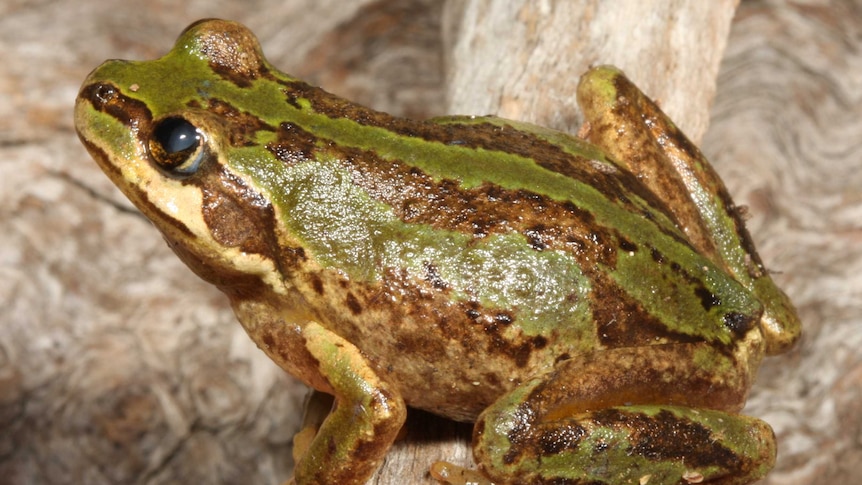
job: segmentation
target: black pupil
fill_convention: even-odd
[[[155,137],[167,154],[172,154],[184,151],[196,147],[200,140],[200,135],[195,127],[187,121],[181,118],[167,118],[159,124],[154,133]]]

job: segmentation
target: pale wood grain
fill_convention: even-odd
[[[622,69],[642,90],[661,102],[663,108],[694,141],[699,141],[708,123],[708,113],[715,90],[715,81],[737,0],[693,2],[683,0],[657,1],[628,0],[609,2],[598,0],[556,1],[529,1],[451,0],[447,3],[446,38],[451,46],[447,52],[448,94],[448,111],[479,115],[493,113],[509,118],[534,122],[571,132],[576,131],[581,121],[574,101],[578,76],[594,64],[612,64]]]

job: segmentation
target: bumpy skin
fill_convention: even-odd
[[[500,483],[736,483],[750,483],[772,467],[775,451],[772,430],[763,422],[738,415],[763,354],[785,351],[800,335],[792,305],[768,278],[725,188],[701,155],[657,108],[618,71],[607,66],[589,71],[580,82],[579,99],[589,121],[583,132],[589,142],[540,127],[489,117],[451,117],[425,121],[402,120],[349,102],[280,73],[265,61],[254,35],[238,24],[210,19],[190,25],[167,56],[151,62],[106,61],[85,80],[76,105],[76,126],[83,143],[106,173],[164,235],[173,250],[197,274],[223,290],[248,333],[275,362],[313,388],[336,396],[335,407],[297,465],[296,483],[362,483],[378,467],[403,421],[407,404],[465,422],[476,420],[474,448],[482,473]],[[192,135],[185,143],[177,136],[190,126]]]

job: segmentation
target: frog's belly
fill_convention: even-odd
[[[561,332],[553,329],[545,334],[526,337],[516,324],[505,325],[474,321],[446,308],[441,307],[423,312],[405,314],[400,311],[369,312],[368,319],[363,315],[336,326],[334,330],[358,347],[371,362],[381,376],[398,388],[408,405],[461,421],[473,421],[481,411],[503,394],[528,379],[550,372],[556,363],[569,357],[586,342],[559,337]]]
[[[503,394],[527,379],[545,374],[553,369],[555,349],[547,348],[520,352],[527,359],[522,362],[514,357],[516,350],[510,349],[513,353],[499,352],[489,353],[481,341],[468,346],[446,340],[432,344],[423,338],[408,340],[402,339],[382,353],[378,351],[388,346],[372,344],[360,347],[387,381],[394,383],[401,393],[408,405],[461,421],[474,421],[478,414]],[[566,354],[561,348],[558,354]]]
[[[412,338],[409,343],[402,340],[395,345],[387,339],[378,340],[375,344],[360,348],[385,380],[394,384],[408,405],[461,421],[472,421],[487,407],[508,391],[528,381],[549,383],[550,393],[576,409],[588,409],[627,404],[672,404],[737,412],[742,407],[753,376],[750,371],[762,353],[759,338],[752,338],[751,346],[740,345],[735,352],[727,353],[702,340],[660,345],[641,345],[629,347],[579,349],[571,345],[576,342],[561,340],[525,349],[492,339],[478,337],[466,342],[446,341],[445,336],[432,330],[427,333],[435,338]],[[705,371],[701,366],[691,364],[700,358],[715,362],[722,372]],[[507,351],[496,351],[493,346],[507,347]]]
[[[443,294],[430,294],[414,288],[403,288],[399,300],[393,303],[391,298],[375,298],[352,287],[351,296],[338,297],[335,301],[361,301],[350,309],[331,304],[317,311],[326,326],[359,348],[383,378],[398,388],[408,405],[461,421],[473,421],[478,414],[505,392],[531,377],[549,372],[556,361],[574,352],[575,346],[590,347],[595,343],[591,339],[581,340],[573,337],[573,324],[565,330],[554,328],[529,336],[513,321],[507,321],[502,313],[484,314],[480,309],[472,313],[468,304],[448,301]]]
[[[305,292],[302,299],[312,307],[311,313],[320,323],[360,349],[384,379],[398,388],[409,405],[459,420],[470,421],[500,396],[526,380],[551,372],[559,362],[606,349],[648,347],[659,343],[690,342],[691,337],[672,333],[635,301],[618,291],[590,291],[575,297],[572,304],[553,308],[542,306],[539,311],[528,312],[486,307],[457,297],[447,287],[390,273],[381,282],[367,283],[346,280],[336,272],[324,271],[319,274],[316,292]],[[615,299],[593,297],[599,294],[615,294]],[[529,319],[534,314],[543,314],[543,319]],[[606,289],[594,281],[599,289]]]

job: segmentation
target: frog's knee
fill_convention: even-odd
[[[530,477],[522,476],[523,472],[536,469],[541,453],[537,453],[535,439],[539,424],[539,415],[529,402],[519,400],[517,389],[484,411],[478,418],[474,426],[473,441],[474,458],[482,472],[493,479],[518,483],[532,483]]]

